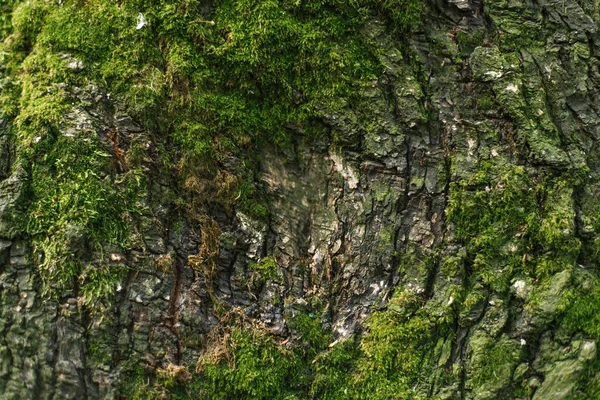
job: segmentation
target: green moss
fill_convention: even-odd
[[[448,216],[455,228],[455,238],[465,244],[474,269],[473,279],[479,279],[497,291],[506,291],[514,274],[527,274],[540,278],[546,278],[562,270],[573,266],[580,251],[581,245],[574,232],[574,214],[571,193],[572,189],[565,179],[550,176],[533,178],[521,166],[505,166],[484,162],[469,179],[452,184]]]
[[[503,50],[515,51],[532,46],[537,46],[545,44],[545,39],[542,20],[543,20],[542,10],[528,7],[521,3],[511,3],[506,0],[500,0],[490,4],[486,9],[486,14],[494,23],[498,27],[494,41],[499,44]]]
[[[23,50],[27,50],[31,48],[35,42],[39,33],[42,29],[44,25],[46,17],[51,6],[45,1],[39,0],[24,2],[17,2],[17,1],[5,3],[8,9],[12,8],[12,22],[11,20],[13,34],[9,39],[10,46],[16,49]],[[11,29],[5,28],[6,33]]]
[[[598,289],[599,281],[597,277],[587,273],[578,277],[575,284],[571,287],[569,292],[565,293],[565,298],[568,299],[568,303],[563,303],[561,308],[566,308],[563,306],[569,305],[561,321],[562,326],[573,332],[580,331],[590,337],[600,341],[600,316],[597,312],[600,302],[600,289]]]
[[[393,22],[393,26],[396,31],[401,34],[405,34],[413,32],[417,30],[422,26],[423,20],[423,15],[426,11],[424,2],[420,0],[377,0],[375,1],[382,12]]]
[[[74,110],[70,90],[94,82],[106,87],[122,108],[169,144],[167,149],[184,156],[180,171],[181,183],[200,176],[215,182],[216,199],[242,209],[254,217],[266,219],[269,207],[255,184],[255,153],[251,149],[260,144],[284,144],[290,135],[283,127],[289,121],[308,121],[315,113],[313,101],[354,95],[357,81],[376,78],[383,70],[371,45],[360,38],[357,30],[370,11],[364,4],[351,7],[333,0],[309,4],[273,1],[218,1],[213,15],[203,15],[203,2],[194,1],[183,3],[144,1],[117,3],[103,0],[54,2],[38,1],[2,3],[6,11],[12,10],[11,27],[5,22],[4,33],[10,33],[3,46],[8,73],[20,80],[3,84],[2,99],[3,113],[16,119],[19,158],[30,171],[30,198],[25,229],[33,238],[46,291],[62,294],[82,289],[85,296],[96,297],[108,292],[121,275],[122,269],[98,264],[79,256],[91,250],[101,253],[104,243],[127,248],[129,216],[139,195],[145,191],[139,160],[131,166],[131,172],[118,179],[124,184],[116,184],[111,152],[93,133],[78,132],[75,137],[65,137],[64,115]],[[243,158],[236,176],[219,172],[219,161],[232,155]],[[68,68],[64,53],[81,61],[84,69],[77,71]],[[138,13],[144,15],[147,25],[137,30]]]
[[[302,346],[297,349],[296,354],[301,356],[307,362],[311,361],[329,345],[333,340],[333,335],[325,330],[324,329],[321,323],[321,313],[299,313],[290,323],[290,325],[301,339]]]
[[[369,332],[361,342],[361,349],[363,356],[359,361],[357,367],[357,381],[358,393],[364,395],[370,394],[372,399],[383,399],[396,397],[403,398],[412,397],[412,389],[421,371],[423,358],[428,354],[427,346],[436,344],[431,339],[431,331],[429,318],[419,309],[420,303],[419,297],[410,291],[398,292],[390,302],[386,311],[374,313],[369,323]]]
[[[112,362],[113,353],[111,348],[108,344],[110,341],[110,333],[108,329],[106,329],[92,336],[88,340],[87,349],[89,358],[91,362],[97,365],[108,365]]]
[[[10,34],[2,47],[9,75],[20,77],[18,81],[4,81],[1,102],[4,114],[16,118],[19,157],[32,173],[26,232],[34,237],[41,272],[48,288],[60,295],[83,288],[86,297],[102,296],[120,278],[122,270],[72,256],[81,242],[99,254],[105,243],[128,247],[128,224],[137,199],[145,190],[139,161],[134,161],[124,185],[115,185],[110,151],[92,133],[70,138],[64,136],[63,116],[74,109],[69,90],[95,83],[107,88],[119,106],[155,134],[168,166],[169,152],[180,161],[178,170],[189,211],[197,216],[206,201],[223,202],[229,211],[237,207],[257,219],[267,220],[268,205],[254,175],[261,146],[288,143],[291,133],[283,127],[290,122],[309,126],[311,118],[335,99],[356,97],[362,82],[374,80],[385,70],[378,60],[378,49],[357,33],[365,20],[374,16],[377,10],[387,14],[398,32],[409,32],[418,27],[423,6],[420,1],[361,1],[350,4],[336,0],[314,2],[221,0],[214,3],[214,13],[205,15],[204,3],[196,0],[183,3],[142,0],[121,3],[103,0],[50,2],[38,0],[23,2],[3,2],[2,9],[13,12],[10,26],[5,19],[3,33]],[[221,161],[232,156],[242,159],[236,171],[222,171]],[[75,57],[83,67],[79,70],[69,69],[65,57]],[[184,183],[211,181],[212,195],[205,194],[207,185],[188,185]],[[147,23],[142,27],[136,27],[140,12]]]
[[[322,328],[319,316],[300,311],[288,324],[298,337],[291,349],[277,344],[277,339],[258,332],[235,328],[231,334],[233,353],[233,361],[202,365],[202,374],[195,378],[191,385],[193,393],[200,393],[203,398],[314,398],[333,399],[340,398],[359,399],[367,397],[380,399],[397,398],[415,398],[413,388],[423,370],[423,363],[435,341],[432,341],[431,319],[420,309],[421,297],[410,291],[404,291],[394,296],[387,310],[374,313],[368,322],[368,332],[361,340],[347,339],[329,348],[328,344],[334,339]]]
[[[214,1],[214,13],[205,14],[204,2],[194,0],[183,2],[140,0],[117,2],[104,0],[51,2],[34,0],[15,5],[10,26],[4,25],[4,32],[11,35],[3,44],[8,74],[19,78],[3,86],[1,102],[4,114],[14,119],[21,163],[29,174],[27,216],[22,230],[32,238],[39,270],[48,296],[76,295],[87,305],[108,297],[127,269],[106,259],[108,248],[126,252],[132,243],[132,222],[146,193],[146,178],[141,166],[146,152],[134,141],[131,145],[127,173],[114,166],[114,154],[93,129],[69,129],[67,115],[87,107],[72,97],[73,88],[94,84],[107,88],[119,110],[128,113],[144,126],[161,150],[164,166],[177,159],[176,174],[182,190],[203,200],[187,202],[200,212],[207,201],[223,202],[229,210],[239,208],[255,217],[266,219],[269,207],[255,183],[261,180],[255,173],[263,146],[286,146],[293,132],[285,124],[293,123],[312,133],[312,119],[342,103],[352,106],[365,86],[385,71],[379,60],[380,50],[359,33],[365,21],[383,15],[399,37],[420,30],[425,3],[415,0],[365,1]],[[134,365],[125,367],[122,395],[128,398],[189,398],[192,393],[203,398],[300,398],[320,394],[329,399],[342,394],[359,399],[374,393],[377,399],[407,395],[418,376],[422,355],[427,353],[433,318],[420,308],[422,298],[415,293],[398,291],[387,310],[374,313],[362,342],[347,340],[329,349],[333,337],[322,328],[319,314],[300,313],[289,325],[298,338],[288,350],[278,339],[259,330],[234,326],[230,333],[232,364],[222,360],[206,363],[187,387],[179,375],[159,371],[154,374]],[[251,267],[262,281],[280,279],[273,259],[268,258]],[[90,346],[99,363],[108,356],[99,344]],[[225,159],[239,159],[239,168],[233,172],[223,167]],[[82,69],[71,69],[64,60],[73,57],[81,62]],[[424,276],[432,265],[419,261],[417,271]],[[373,195],[379,201],[386,201],[390,189]],[[139,12],[144,16],[147,25],[136,29]],[[210,181],[212,186],[189,183]]]
[[[247,213],[251,217],[264,222],[268,221],[270,206],[268,198],[262,190],[258,189],[256,183],[247,178],[254,175],[251,172],[243,175],[246,179],[241,183],[239,190],[239,198],[236,206],[243,212]]]
[[[411,188],[417,189],[421,189],[423,186],[425,182],[424,178],[417,176],[411,176],[410,184]]]
[[[170,2],[135,1],[121,4],[96,0],[86,3],[67,1],[58,8],[41,1],[22,4],[15,14],[15,37],[21,35],[55,52],[68,52],[82,59],[89,67],[81,76],[104,84],[125,100],[130,112],[150,125],[170,130],[179,144],[197,154],[214,156],[224,150],[235,151],[260,138],[281,143],[286,141],[287,133],[281,128],[285,122],[304,119],[315,113],[311,102],[335,97],[354,96],[357,81],[375,79],[383,70],[377,59],[375,50],[355,33],[371,8],[383,10],[394,22],[394,28],[406,33],[419,25],[424,6],[421,1],[398,0],[378,2],[362,1],[351,5],[334,0],[314,2],[262,1],[218,1],[213,15],[203,15],[202,2],[192,1],[180,6]],[[136,18],[140,11],[145,17],[148,26],[136,30]],[[217,135],[221,149],[211,144]],[[35,25],[18,22],[35,20]]]
[[[458,31],[455,36],[455,40],[457,44],[460,51],[461,56],[468,57],[473,51],[477,47],[483,45],[485,37],[484,33],[480,31],[472,32],[468,32]]]
[[[78,285],[88,294],[110,292],[110,287],[116,283],[115,267],[94,267],[85,261],[87,250],[100,251],[103,242],[125,246],[128,231],[124,217],[133,207],[119,187],[115,187],[109,176],[103,175],[103,171],[110,170],[111,156],[99,143],[96,137],[84,134],[71,138],[58,133],[48,133],[35,146],[36,156],[32,157],[32,167],[31,202],[29,206],[26,230],[34,239],[34,245],[40,256],[39,265],[47,287],[61,288],[61,293]]]
[[[185,383],[189,380],[190,376],[188,369],[184,367],[175,367],[172,365],[164,369],[156,371],[136,365],[128,361],[126,366],[122,371],[123,377],[119,390],[118,395],[124,398],[134,400],[156,400],[163,399],[167,397],[176,400],[191,399],[193,398],[185,388]]]
[[[342,341],[314,360],[315,370],[315,374],[309,392],[310,398],[315,398],[332,400],[344,398],[349,398],[354,389],[354,382],[351,372],[355,370],[357,362],[361,355],[359,347],[354,337]]]
[[[392,190],[389,183],[385,182],[377,182],[372,185],[371,190],[372,196],[375,201],[380,202],[390,201],[390,198],[396,194]]]
[[[475,287],[469,291],[464,299],[461,303],[460,312],[460,316],[463,326],[472,322],[470,317],[473,310],[481,305],[486,300],[485,293],[480,287]]]
[[[323,351],[331,340],[330,335],[323,330],[318,316],[301,313],[289,322],[298,338],[291,349],[280,343],[281,339],[256,330],[237,327],[231,330],[231,344],[233,351],[231,363],[227,363],[223,361],[216,364],[208,362],[202,365],[202,373],[190,384],[193,392],[207,399],[235,398],[276,399],[306,398],[311,382],[315,367],[312,362],[317,354]]]
[[[261,285],[268,281],[279,281],[280,279],[279,273],[276,261],[273,257],[265,257],[257,263],[250,263],[249,268],[253,273],[252,280],[260,285]]]
[[[12,12],[14,7],[17,2],[16,0],[5,0],[0,3],[0,37],[4,39],[11,33],[12,29]]]
[[[420,386],[421,379],[426,379],[434,362],[433,352],[437,338],[449,333],[449,322],[440,320],[422,308],[422,294],[406,289],[395,294],[385,310],[377,311],[368,319],[366,335],[333,342],[331,334],[321,325],[321,315],[298,310],[287,322],[295,338],[291,343],[262,330],[232,323],[224,331],[214,346],[208,346],[208,353],[199,361],[197,373],[193,374],[189,383],[166,377],[164,371],[153,374],[134,368],[129,369],[121,393],[131,398],[153,398],[161,394],[174,399],[206,398],[211,399],[249,398],[256,399],[297,399],[312,398],[335,399],[341,398],[358,399],[427,398],[427,390]]]
[[[495,99],[494,98],[491,94],[489,94],[478,97],[476,101],[476,106],[477,110],[483,111],[494,110],[496,105]]]
[[[472,353],[471,364],[469,365],[470,375],[470,381],[466,384],[483,398],[493,398],[495,393],[510,382],[513,373],[519,361],[522,352],[521,347],[516,341],[509,339],[505,336],[495,339],[482,332],[477,332],[470,341],[470,350]]]
[[[298,366],[291,353],[283,347],[279,348],[272,338],[252,331],[247,331],[237,328],[232,331],[231,335],[235,348],[234,354],[235,366],[231,368],[225,364],[213,365],[207,365],[204,370],[202,378],[197,384],[196,389],[198,394],[203,398],[211,399],[224,398],[245,398],[266,399],[290,397],[298,388]]]
[[[597,311],[600,306],[600,282],[596,274],[586,270],[576,270],[573,281],[561,292],[561,301],[558,307],[562,314],[559,320],[559,329],[566,335],[571,335],[583,333],[584,337],[594,340],[596,344],[600,343],[600,320]],[[586,365],[585,369],[578,378],[578,386],[581,396],[576,398],[597,398],[600,392],[600,361],[597,356],[593,361]]]
[[[396,234],[396,230],[394,226],[383,226],[378,232],[379,242],[378,247],[380,251],[384,251],[385,249],[389,247],[393,249],[395,236]]]

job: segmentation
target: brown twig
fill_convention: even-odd
[[[209,24],[214,26],[215,24],[215,22],[211,20],[194,20],[189,22],[190,24],[195,23],[204,23]]]

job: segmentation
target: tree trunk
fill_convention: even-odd
[[[590,0],[454,0],[359,2],[358,6],[330,1],[294,6],[285,2],[243,2],[235,13],[229,2],[199,3],[184,25],[167,26],[166,19],[194,3],[114,5],[98,2],[5,2],[0,144],[0,392],[3,399],[233,398],[286,398],[589,399],[600,395],[600,365],[595,353],[600,334],[600,147],[600,7]],[[112,19],[99,52],[123,54],[123,64],[94,62],[87,50],[102,40],[95,22],[99,8],[123,11],[132,36],[116,45],[120,19]],[[305,43],[327,43],[327,63],[317,65],[310,50],[296,46],[295,37],[340,22],[351,22],[340,36],[307,38]],[[265,40],[242,74],[218,79],[210,60],[226,53],[227,68],[254,54],[245,47]],[[228,118],[221,99],[199,112],[184,107],[215,94],[242,99]],[[58,34],[62,9],[69,6],[76,18],[89,15],[89,32],[65,18],[68,33]],[[265,82],[289,74],[291,82],[309,81],[305,89],[290,88],[289,105],[276,99],[289,88]],[[297,26],[275,44],[270,28],[278,17]],[[346,88],[326,99],[310,93],[310,87],[335,82]],[[199,149],[200,129],[209,128],[210,159]],[[250,127],[250,104],[259,104],[258,130]],[[111,72],[131,64],[120,87]],[[305,66],[285,61],[296,51],[309,60]],[[197,53],[176,53],[191,36]],[[156,49],[157,63],[141,60],[146,49]],[[281,106],[286,114],[274,125],[269,118]],[[203,88],[196,75],[213,73]],[[234,25],[236,13],[245,14],[243,25]],[[197,123],[188,137],[180,129]],[[285,140],[269,136],[280,128]],[[292,113],[309,106],[308,116]],[[363,73],[372,63],[377,74]],[[213,35],[224,39],[213,47]]]

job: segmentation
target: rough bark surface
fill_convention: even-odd
[[[369,333],[372,312],[389,312],[389,300],[404,294],[418,297],[419,307],[406,318],[426,313],[431,329],[422,348],[418,378],[410,382],[414,398],[472,399],[531,398],[535,400],[589,398],[599,394],[590,389],[600,370],[595,354],[599,332],[592,312],[578,311],[582,301],[592,303],[599,288],[600,180],[600,42],[597,3],[583,0],[439,0],[428,2],[429,13],[423,27],[401,45],[384,22],[374,17],[365,22],[360,34],[378,46],[385,73],[362,90],[359,102],[321,111],[321,136],[306,135],[301,126],[289,126],[294,138],[288,147],[260,149],[260,183],[270,198],[269,221],[258,221],[238,210],[209,205],[206,217],[188,218],[168,202],[175,183],[148,159],[144,163],[149,182],[141,213],[132,220],[138,239],[129,251],[109,250],[111,262],[131,268],[123,280],[114,285],[114,299],[92,312],[79,305],[77,292],[49,301],[43,287],[29,238],[17,222],[27,208],[28,171],[20,165],[11,121],[4,121],[0,131],[0,391],[2,399],[121,399],[120,388],[132,368],[139,367],[149,375],[175,366],[194,367],[225,319],[215,308],[218,304],[291,346],[300,341],[291,321],[296,313],[307,312],[307,299],[320,299],[320,320],[336,344]],[[93,85],[67,89],[81,104],[62,116],[63,134],[83,130],[94,132],[108,145],[127,149],[134,140],[151,151],[155,145],[148,129],[121,112],[103,88]],[[86,257],[86,240],[73,229],[73,257]],[[258,277],[256,266],[272,256],[276,270],[265,278]],[[230,159],[232,172],[238,160]]]

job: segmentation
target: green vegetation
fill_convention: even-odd
[[[381,12],[392,21],[392,28],[396,33],[403,34],[408,34],[420,28],[423,22],[422,17],[427,10],[423,1],[407,0],[374,0]]]
[[[470,384],[473,388],[478,387],[484,390],[494,390],[494,386],[499,384],[502,385],[509,381],[518,361],[522,351],[518,343],[503,336],[498,340],[480,332],[472,339],[472,346],[474,350],[472,357],[470,368]]]
[[[407,35],[420,27],[424,3],[414,0],[344,2],[339,0],[301,1],[214,1],[214,12],[208,11],[200,1],[61,1],[34,0],[26,2],[2,2],[3,17],[13,8],[11,21],[2,20],[5,39],[1,49],[6,72],[0,97],[3,114],[14,121],[19,151],[18,160],[29,174],[27,216],[21,229],[32,237],[37,263],[47,296],[77,296],[84,307],[109,299],[128,268],[108,252],[125,253],[134,246],[134,220],[148,209],[144,208],[148,178],[141,165],[146,151],[132,138],[124,149],[112,146],[90,116],[94,106],[76,95],[96,85],[108,91],[116,109],[131,116],[143,126],[160,151],[154,162],[179,182],[182,198],[174,203],[202,222],[205,202],[217,201],[261,219],[268,215],[268,205],[254,184],[260,148],[266,145],[285,146],[291,139],[287,124],[299,126],[310,135],[322,130],[312,119],[333,108],[342,99],[351,106],[365,83],[377,79],[383,72],[376,44],[368,42],[359,32],[366,19],[384,16],[397,35]],[[406,340],[415,333],[425,339],[430,331],[426,316],[411,319],[419,297],[392,300],[400,308],[375,314],[369,332],[361,344],[350,339],[328,349],[333,337],[322,328],[318,313],[301,312],[289,322],[297,338],[289,348],[269,333],[241,322],[234,324],[208,347],[217,353],[206,354],[195,369],[173,365],[150,372],[131,361],[121,393],[131,399],[161,398],[166,393],[175,398],[253,398],[362,397],[381,384],[407,393],[418,369],[417,348],[423,343]],[[278,280],[275,259],[269,257],[252,266],[257,281]],[[231,156],[240,159],[238,170],[224,170],[221,162]],[[93,342],[91,351],[99,361],[108,359],[101,344]],[[386,389],[378,398],[387,398],[393,393]]]
[[[435,326],[435,320],[421,307],[421,296],[409,290],[405,290],[396,294],[389,302],[387,310],[373,314],[368,325],[370,331],[361,341],[362,356],[358,361],[355,374],[356,380],[352,397],[358,399],[367,397],[375,399],[406,398],[412,398],[416,395],[413,390],[423,369],[427,363],[427,358],[435,343],[431,326]]]
[[[235,368],[230,368],[226,363],[205,365],[201,380],[195,386],[194,391],[204,398],[210,399],[225,398],[238,398],[242,397],[259,399],[284,398],[292,395],[298,388],[302,381],[301,370],[297,362],[289,351],[275,343],[272,338],[256,332],[234,328],[231,333],[231,339],[235,347],[234,354]]]
[[[279,280],[278,270],[276,262],[274,257],[265,257],[257,263],[251,263],[249,267],[250,270],[253,271],[253,275],[252,280],[262,284],[269,280],[275,281]]]
[[[86,253],[90,251],[101,252],[101,243],[113,243],[125,247],[127,238],[127,228],[125,219],[132,206],[119,187],[114,187],[108,178],[97,175],[110,159],[110,155],[103,152],[92,137],[87,143],[81,137],[67,138],[60,136],[52,139],[45,137],[45,143],[51,148],[42,159],[36,158],[32,171],[32,196],[34,200],[30,205],[27,232],[35,237],[34,244],[42,253],[39,264],[46,286],[60,289],[63,293],[79,284],[83,296],[90,299],[95,297],[93,293],[103,294],[109,292],[118,282],[118,276],[108,271],[118,267],[94,266],[85,262]]]
[[[435,344],[431,327],[436,320],[420,308],[421,296],[408,290],[394,296],[387,309],[373,314],[368,325],[368,332],[361,341],[350,338],[328,347],[334,338],[322,328],[319,315],[304,310],[288,321],[297,339],[289,344],[259,328],[236,324],[223,330],[208,345],[197,366],[195,373],[181,372],[176,376],[159,372],[148,382],[148,373],[136,367],[131,369],[122,392],[132,399],[158,398],[160,393],[166,393],[175,399],[207,398],[214,399],[250,398],[257,399],[299,399],[310,398],[337,399],[341,398],[358,399],[426,398],[413,390]],[[184,371],[193,371],[191,366]]]
[[[571,195],[573,190],[562,177],[544,176],[531,176],[524,167],[496,164],[490,162],[481,163],[478,172],[468,179],[454,184],[450,197],[449,220],[455,224],[455,238],[466,245],[467,252],[472,259],[475,274],[473,279],[480,279],[499,293],[506,291],[513,277],[521,274],[539,279],[545,278],[574,265],[581,246],[580,240],[575,237],[573,204]]]
[[[534,326],[556,321],[560,337],[570,338],[579,333],[600,342],[597,319],[595,315],[600,299],[596,289],[599,280],[588,271],[576,265],[582,253],[582,238],[576,234],[574,192],[581,189],[573,185],[571,176],[490,161],[482,162],[471,178],[455,183],[451,189],[448,217],[453,224],[455,239],[465,246],[464,260],[469,266],[468,281],[460,298],[465,297],[462,307],[469,307],[468,303],[477,303],[478,292],[484,287],[505,297],[514,286],[515,281],[520,280],[527,289],[522,294],[516,293],[517,302],[522,300]],[[470,342],[472,353],[469,387],[491,393],[501,389],[503,383],[508,384],[522,356],[518,343],[503,336],[496,337],[479,332]],[[586,365],[586,373],[580,377],[580,386],[590,398],[599,393],[598,362]],[[453,274],[461,268],[455,265],[448,273]],[[531,389],[524,387],[515,389],[526,392]],[[584,250],[593,253],[593,246]],[[590,215],[596,215],[595,205]],[[454,266],[459,259],[451,260]],[[516,386],[522,382],[512,382]]]
[[[556,320],[568,333],[583,332],[590,337],[599,338],[593,313],[600,297],[592,290],[585,289],[586,278],[576,278],[574,288],[569,283],[582,244],[575,235],[572,195],[573,188],[562,175],[533,173],[525,167],[489,161],[480,164],[472,176],[455,184],[451,189],[448,219],[453,223],[454,239],[465,247],[455,255],[441,258],[409,251],[399,257],[400,273],[411,273],[406,278],[411,281],[416,276],[427,277],[438,263],[440,273],[449,279],[463,275],[463,284],[436,287],[433,297],[426,301],[426,293],[413,287],[399,285],[385,309],[374,312],[366,322],[364,334],[329,345],[334,339],[321,325],[319,314],[309,308],[299,310],[287,321],[295,339],[288,343],[258,327],[240,323],[217,335],[213,346],[209,345],[195,373],[190,365],[189,382],[166,381],[159,373],[150,387],[154,391],[166,391],[174,398],[191,398],[201,392],[203,398],[350,399],[416,399],[430,396],[430,377],[435,374],[441,382],[455,382],[461,373],[449,361],[457,323],[468,327],[470,316],[482,302],[487,302],[489,291],[507,297],[514,279],[524,279],[530,286],[531,293],[524,299],[526,309],[535,310],[536,317]],[[508,384],[525,393],[528,389],[511,380],[527,349],[519,341],[502,334],[502,325],[494,327],[499,315],[490,320],[489,331],[477,330],[469,340],[466,389],[491,395],[502,393]],[[254,266],[255,273],[270,280],[273,267],[269,258]],[[592,365],[586,372],[591,380],[598,381]],[[580,301],[573,295],[580,292],[587,293]],[[443,303],[437,303],[438,290]]]
[[[231,321],[232,325],[222,329],[210,341],[195,368],[171,367],[153,374],[136,366],[131,366],[128,370],[127,378],[122,387],[122,394],[132,399],[140,399],[157,398],[166,393],[174,399],[190,399],[194,398],[215,399],[251,398],[256,399],[293,399],[306,398],[310,385],[310,378],[314,372],[315,365],[311,362],[317,354],[325,350],[332,337],[322,329],[319,317],[307,314],[298,315],[293,321],[294,328],[298,338],[298,343],[288,348],[282,339],[269,334],[263,328],[246,326],[240,321]]]
[[[593,339],[598,343],[600,342],[600,319],[597,311],[600,306],[600,280],[593,274],[587,271],[577,274],[572,285],[567,289],[563,295],[563,300],[560,306],[564,311],[564,315],[560,320],[560,326],[563,331],[569,334],[582,332],[587,337]],[[586,369],[579,379],[579,384],[585,394],[584,398],[597,398],[600,394],[600,361],[597,356],[593,362],[588,365]]]
[[[261,147],[288,145],[294,133],[285,126],[299,127],[310,136],[323,130],[313,119],[340,106],[355,106],[362,86],[383,74],[378,47],[359,33],[367,18],[382,17],[399,38],[420,29],[425,2],[412,0],[214,1],[214,12],[207,10],[202,1],[111,0],[61,1],[32,0],[28,2],[2,2],[3,18],[14,5],[11,23],[0,19],[5,39],[1,56],[7,70],[0,100],[3,114],[13,120],[18,140],[19,161],[29,174],[27,217],[22,230],[33,238],[39,270],[48,296],[75,295],[86,305],[108,298],[128,268],[108,256],[112,248],[124,253],[133,247],[133,222],[143,212],[149,177],[141,169],[145,151],[134,141],[125,149],[123,165],[114,163],[117,155],[96,127],[72,130],[72,122],[87,118],[90,106],[76,96],[74,89],[95,85],[107,89],[118,109],[136,118],[160,151],[155,162],[179,184],[175,205],[202,220],[205,203],[219,202],[229,211],[239,209],[259,220],[268,218],[268,203],[256,185]],[[452,327],[487,299],[487,290],[507,297],[514,279],[523,279],[534,288],[525,306],[537,308],[556,273],[574,269],[583,246],[576,234],[572,180],[554,171],[482,160],[471,177],[451,184],[447,217],[454,231],[450,240],[463,246],[466,251],[444,258],[439,267],[444,278],[464,277],[463,287],[455,283],[439,289],[453,295],[454,304],[426,306],[426,295],[400,285],[385,309],[372,313],[363,336],[350,338],[329,347],[334,338],[322,327],[319,312],[304,309],[287,322],[295,338],[289,343],[246,321],[236,321],[215,336],[197,366],[174,366],[150,371],[132,362],[121,393],[131,399],[171,398],[356,399],[426,398],[430,392],[422,380],[434,365],[447,367]],[[549,162],[561,144],[558,130],[549,123],[544,92],[518,77],[495,87],[496,94],[477,98],[477,109],[485,111],[499,103],[517,123],[523,147],[540,143],[548,146],[531,149],[539,162]],[[469,386],[496,390],[498,382],[509,381],[524,350],[512,339],[479,333],[469,342],[472,360]],[[600,295],[576,281],[584,295],[576,298],[574,288],[561,294],[557,314],[551,315],[569,334],[581,332],[600,341],[596,311],[600,305]],[[408,251],[399,257],[400,272],[428,276],[438,259]],[[251,265],[253,283],[281,280],[273,256]],[[484,43],[484,34],[458,32],[455,38],[462,58]],[[511,65],[500,52],[522,46],[522,32],[497,37],[499,60]],[[394,193],[383,184],[373,188],[373,201],[393,201]],[[380,231],[381,245],[391,244],[394,231]],[[207,254],[214,258],[219,236],[213,233]],[[239,159],[235,170],[224,168],[225,159]],[[597,367],[590,367],[589,380],[598,383]],[[412,176],[412,189],[423,187],[423,179]],[[97,357],[105,361],[109,356],[97,347]],[[539,32],[534,31],[531,41],[537,45]],[[81,67],[69,67],[71,60],[80,61]],[[458,374],[450,368],[441,375]]]
[[[485,36],[484,32],[478,31],[472,33],[468,33],[463,31],[458,31],[455,35],[455,40],[460,51],[461,57],[468,57],[472,53],[475,48],[484,44]]]
[[[48,294],[61,295],[75,292],[87,302],[108,295],[125,269],[108,264],[103,248],[108,244],[128,250],[132,217],[141,210],[135,206],[145,195],[145,179],[139,161],[132,155],[124,173],[112,164],[118,155],[98,135],[96,127],[67,136],[68,116],[88,108],[72,94],[75,89],[94,84],[107,89],[119,108],[140,122],[162,150],[156,161],[167,167],[178,159],[175,173],[183,189],[183,204],[198,216],[205,201],[219,201],[263,220],[268,215],[268,205],[254,183],[259,148],[267,144],[285,145],[289,140],[288,123],[302,124],[311,133],[311,118],[327,108],[329,99],[346,98],[351,102],[362,82],[378,78],[383,70],[377,59],[377,49],[357,33],[365,19],[379,11],[390,17],[398,31],[405,34],[418,27],[423,6],[420,1],[360,1],[349,4],[340,0],[302,1],[215,1],[213,13],[200,1],[61,1],[2,2],[2,32],[6,38],[1,51],[6,70],[0,103],[4,115],[15,120],[20,161],[30,175],[30,198],[24,230],[33,237],[40,269]],[[232,156],[242,159],[237,171],[223,171],[220,161]],[[79,255],[88,253],[79,246],[87,246],[96,256],[85,260]]]

